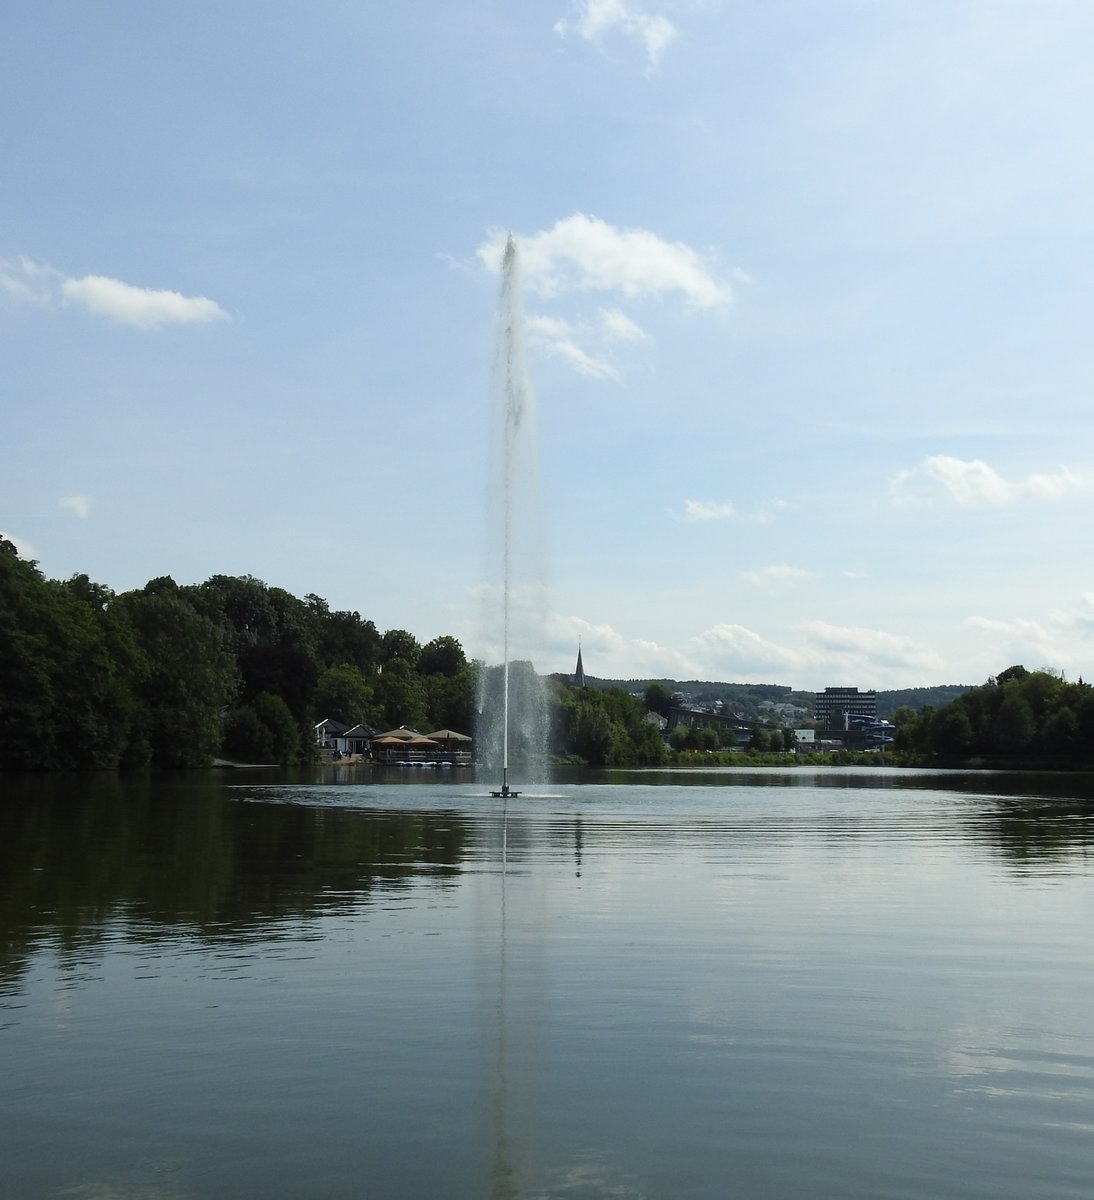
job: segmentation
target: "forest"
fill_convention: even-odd
[[[380,630],[357,612],[335,611],[317,594],[299,598],[253,577],[216,575],[198,585],[180,585],[168,576],[153,579],[140,589],[119,594],[81,574],[61,582],[45,578],[35,562],[21,559],[13,543],[0,538],[0,770],[187,768],[207,765],[216,757],[245,762],[303,763],[315,754],[313,726],[325,717],[381,729],[402,725],[426,731],[443,727],[473,732],[478,664],[468,660],[458,640],[444,634],[423,645],[404,629]],[[548,678],[552,754],[589,763],[661,761],[665,750],[640,701],[619,689],[582,692]]]
[[[444,634],[422,645],[405,629],[380,630],[357,612],[335,611],[316,593],[300,598],[252,577],[217,575],[196,585],[180,585],[167,575],[120,595],[80,574],[64,581],[49,580],[7,540],[0,543],[0,770],[187,768],[207,765],[218,757],[233,761],[289,764],[309,761],[315,755],[314,724],[327,717],[380,730],[401,725],[425,731],[444,727],[473,733],[480,664],[469,660],[456,638]],[[887,759],[909,763],[1069,766],[1094,761],[1094,688],[1081,680],[1071,684],[1055,672],[1014,666],[938,707],[902,705],[893,713],[897,733]],[[647,713],[669,714],[670,688],[660,681],[649,682],[644,694],[623,686],[572,687],[565,676],[546,677],[551,755],[560,762],[623,766],[719,760],[740,750],[733,732],[676,728],[667,744]],[[750,753],[795,761],[793,732],[750,714]],[[808,703],[807,695],[773,688],[753,690],[755,701],[789,695]]]
[[[980,686],[971,688],[943,707],[915,710],[906,705],[895,712],[897,750],[914,761],[1004,766],[1083,766],[1094,762],[1094,689],[1081,678],[1070,683],[1058,673],[1048,669],[1030,670],[1015,664]]]

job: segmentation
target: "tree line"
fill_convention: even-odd
[[[301,599],[252,577],[216,575],[198,585],[180,585],[167,575],[120,595],[80,573],[64,581],[46,579],[34,561],[21,559],[13,544],[0,538],[0,770],[183,768],[205,765],[218,755],[239,761],[294,763],[314,755],[314,724],[325,718],[382,728],[474,730],[479,663],[470,662],[457,639],[444,634],[423,645],[404,629],[380,630],[357,612],[335,611],[315,593]],[[938,708],[898,708],[895,751],[903,761],[1088,764],[1094,759],[1094,688],[1080,680],[1071,684],[1055,672],[1014,666]],[[658,765],[679,757],[733,751],[736,735],[678,728],[667,745],[649,714],[665,711],[672,696],[663,684],[652,683],[640,697],[621,687],[573,688],[563,676],[546,679],[551,753],[556,759],[593,765]],[[754,722],[752,754],[786,753],[792,749],[792,733]]]
[[[325,718],[382,729],[403,725],[424,731],[445,728],[473,732],[480,664],[469,661],[457,639],[444,634],[423,645],[404,629],[380,630],[357,612],[332,610],[322,597],[309,593],[302,599],[253,577],[216,575],[198,585],[178,585],[169,575],[151,580],[143,588],[118,594],[82,573],[64,581],[46,579],[35,562],[20,558],[14,544],[0,538],[0,770],[184,768],[206,765],[219,755],[239,762],[303,762],[315,754],[314,725]],[[556,679],[547,681],[551,752],[559,758],[596,764],[661,762],[665,751],[658,731],[646,721],[646,705],[621,689],[602,691],[573,689]]]
[[[309,593],[303,600],[254,578],[217,575],[198,585],[179,586],[170,576],[153,579],[141,589],[118,594],[80,574],[62,582],[45,578],[35,562],[21,559],[11,542],[0,540],[0,769],[180,768],[204,765],[219,755],[244,761],[292,763],[314,753],[313,725],[325,717],[380,726],[470,729],[473,714],[474,671],[456,638],[441,636],[423,646],[405,629],[382,632],[357,612],[333,611],[322,597]]]
[[[1031,670],[1015,664],[978,687],[970,688],[945,707],[925,708],[918,712],[908,707],[896,710],[896,749],[918,761],[969,762],[980,761],[1002,765],[1087,765],[1094,761],[1094,689],[1081,679],[1071,684],[1058,673],[1047,669]]]

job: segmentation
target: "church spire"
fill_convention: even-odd
[[[586,686],[585,675],[582,660],[580,641],[579,646],[576,667],[573,679],[573,683],[575,687],[583,688]]]

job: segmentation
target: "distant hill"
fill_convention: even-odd
[[[929,687],[878,691],[878,715],[889,718],[898,707],[909,706],[917,710],[928,707],[939,708],[949,704],[959,696],[971,689],[973,685],[961,685],[951,684]]]
[[[720,700],[733,711],[749,717],[760,717],[773,705],[795,705],[813,713],[815,693],[791,689],[788,685],[735,683],[722,681],[674,680],[665,678],[614,680],[586,676],[587,686],[603,689],[618,687],[630,693],[642,694],[651,683],[660,683],[671,692],[683,693],[691,702],[702,705]],[[879,717],[888,718],[901,706],[909,706],[917,710],[930,706],[937,708],[945,706],[970,689],[972,685],[949,684],[929,687],[877,691]]]

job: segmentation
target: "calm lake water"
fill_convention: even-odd
[[[422,771],[411,781],[335,768],[307,778],[234,773],[151,781],[0,778],[0,1188],[5,1200],[255,1200],[606,1198],[616,1200],[1089,1199],[1094,1192],[1094,787],[1090,778],[863,770],[616,773],[557,782],[503,805],[478,784]]]

